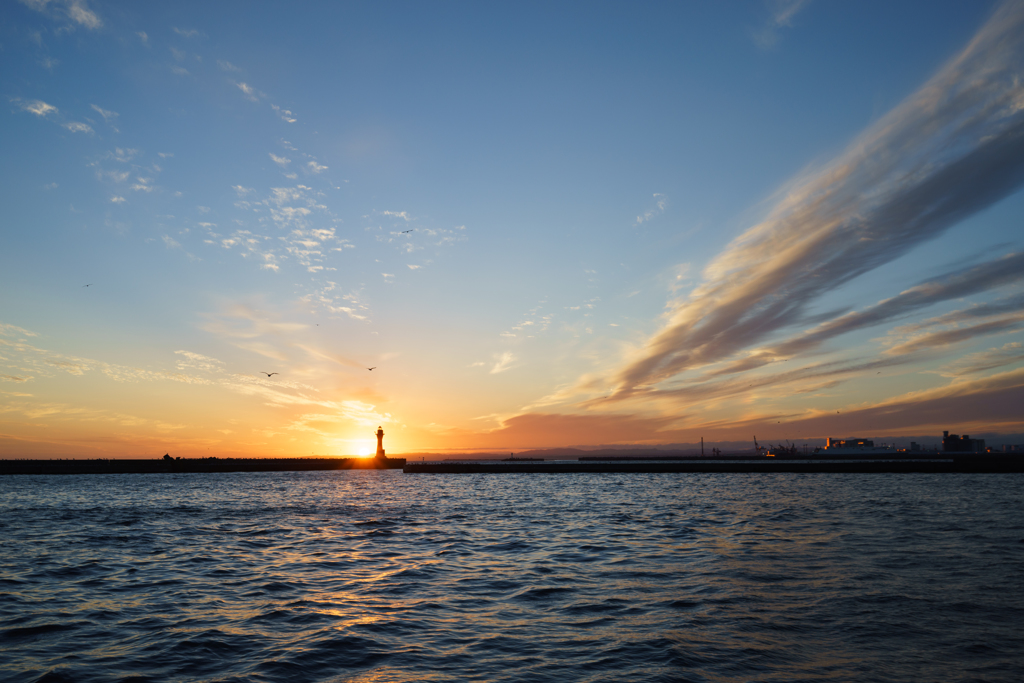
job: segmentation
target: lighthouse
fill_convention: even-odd
[[[376,458],[381,459],[385,459],[385,451],[382,444],[382,440],[384,435],[383,429],[379,426],[376,433],[377,441],[377,445]]]

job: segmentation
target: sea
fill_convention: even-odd
[[[1023,681],[1024,668],[1024,474],[404,474],[400,471],[333,471],[329,472],[35,476],[0,476],[0,680],[21,682],[166,681],[305,681],[379,683],[398,681]]]

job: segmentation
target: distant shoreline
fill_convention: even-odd
[[[0,474],[121,474],[265,472],[398,469],[405,467],[406,458],[387,458],[381,461],[371,457],[357,458],[319,457],[315,458],[219,458],[145,459],[17,459],[0,460]]]
[[[1024,457],[1008,455],[952,454],[939,453],[920,457],[852,458],[768,458],[704,457],[648,459],[622,458],[600,460],[593,458],[557,461],[435,461],[409,462],[404,458],[389,458],[379,461],[374,458],[280,458],[134,459],[0,460],[0,475],[148,474],[329,471],[344,470],[401,470],[408,474],[511,474],[634,473],[1024,473]]]
[[[951,457],[864,459],[784,459],[768,458],[747,460],[704,458],[641,461],[631,460],[539,462],[529,463],[489,462],[410,462],[402,471],[411,474],[513,474],[647,473],[933,473],[1024,473],[1024,457],[966,455]]]

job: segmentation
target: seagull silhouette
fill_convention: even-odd
[[[92,286],[92,283],[84,285],[83,284],[83,288],[89,287]]]
[[[402,234],[409,233],[415,230],[413,229],[408,230],[402,231]]]
[[[370,371],[374,370],[378,366],[373,366],[375,367],[366,368]]]
[[[271,373],[264,372],[266,371],[261,371],[261,373],[267,375],[268,378],[279,373],[275,372]]]

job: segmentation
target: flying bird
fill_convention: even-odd
[[[409,230],[401,231],[403,234],[412,232],[415,229],[411,229]]]
[[[377,366],[373,366],[375,367],[370,367],[366,369],[370,371],[375,370]]]
[[[83,288],[89,287],[92,286],[92,283],[84,285],[83,284]]]
[[[261,373],[267,375],[268,378],[279,373],[275,372],[271,373],[266,373],[268,372],[261,371]]]

